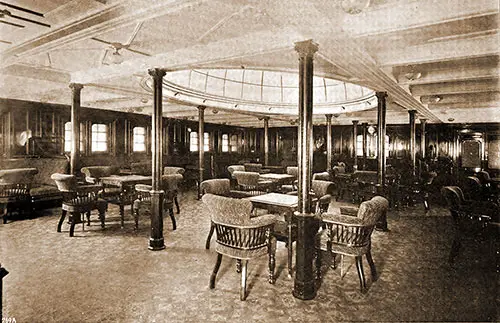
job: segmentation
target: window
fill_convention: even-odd
[[[190,135],[190,150],[191,152],[196,151],[198,151],[198,133],[196,132],[191,132]],[[210,149],[210,137],[209,133],[205,132],[204,135],[204,151],[209,151]]]
[[[209,151],[210,149],[210,137],[209,133],[205,132],[204,135],[204,151]]]
[[[356,155],[359,156],[363,156],[363,135],[357,135],[356,142],[357,142],[356,147]]]
[[[92,139],[91,146],[92,152],[103,152],[107,151],[108,147],[107,146],[107,125],[103,124],[93,124],[91,129],[91,133]]]
[[[238,136],[236,135],[232,135],[230,141],[230,148],[231,152],[237,152],[238,150]]]
[[[146,129],[143,127],[134,127],[133,130],[133,151],[136,152],[142,152],[146,151]]]
[[[71,151],[72,141],[72,127],[71,122],[66,122],[64,128],[64,150],[65,152],[69,152]],[[83,137],[84,127],[81,123],[80,128],[80,151],[84,151],[83,142]]]
[[[198,151],[198,133],[196,132],[191,132],[190,135],[190,151],[192,152],[194,151]]]
[[[228,134],[222,134],[222,152],[229,152],[229,138]]]

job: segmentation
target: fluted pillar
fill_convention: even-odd
[[[151,234],[149,242],[149,250],[160,250],[165,249],[163,233],[163,208],[164,192],[161,185],[163,148],[162,125],[162,83],[165,71],[158,68],[148,70],[153,80],[153,96],[154,98],[152,120],[152,136],[151,140],[152,148],[152,190],[150,191],[151,197]]]
[[[304,300],[312,299],[316,296],[315,283],[313,272],[314,238],[319,226],[312,213],[310,193],[311,187],[311,177],[313,153],[313,62],[313,57],[319,46],[310,40],[301,42],[296,42],[295,49],[299,55],[299,103],[298,107],[299,117],[298,140],[298,211],[295,215],[297,219],[296,267],[293,293],[294,297]]]
[[[386,104],[387,92],[376,92],[377,100],[378,104],[377,105],[377,147],[378,165],[377,169],[378,179],[378,183],[383,188],[385,184],[386,170],[385,141],[386,131]]]
[[[352,144],[353,152],[353,161],[354,159],[353,168],[355,172],[358,168],[358,164],[357,147],[357,132],[358,120],[354,120],[352,121],[353,125],[353,146]]]
[[[416,110],[411,110],[407,112],[409,113],[410,134],[410,140],[409,144],[410,156],[411,168],[412,176],[415,176],[416,172],[416,122],[415,118],[416,114]]]
[[[264,123],[264,165],[267,166],[269,165],[269,117],[265,117],[264,119],[263,117]]]
[[[325,115],[327,122],[327,126],[326,124],[327,130],[327,157],[327,171],[330,171],[332,168],[332,114],[327,114]]]
[[[202,198],[201,197],[201,182],[203,181],[204,173],[204,115],[205,107],[203,106],[199,106],[198,109],[198,145],[199,159],[198,164],[199,162],[199,169],[198,167],[199,172],[198,185],[198,199]]]
[[[80,153],[80,120],[81,98],[81,91],[83,88],[83,84],[74,83],[70,83],[69,87],[71,88],[72,92],[71,117],[71,121],[72,139],[70,157],[70,172],[72,175],[76,175],[79,167]]]

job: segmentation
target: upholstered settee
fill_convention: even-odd
[[[59,158],[35,158],[15,159],[3,160],[0,164],[0,169],[36,168],[39,172],[34,175],[30,190],[34,210],[60,205],[62,200],[62,196],[51,177],[52,174],[57,173],[67,173],[69,168],[69,163],[67,159],[63,157]]]
[[[152,175],[152,164],[149,160],[148,162],[138,162],[132,163],[131,162],[130,167],[132,174],[148,176]]]

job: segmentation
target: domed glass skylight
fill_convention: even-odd
[[[263,114],[298,115],[298,97],[299,77],[297,73],[263,70],[241,69],[196,69],[167,72],[163,80],[163,94],[172,100],[189,105],[202,105],[210,107]],[[349,112],[370,109],[376,106],[375,92],[362,86],[325,77],[313,76],[313,114],[329,114]],[[142,80],[142,86],[152,93],[152,78],[148,76]]]

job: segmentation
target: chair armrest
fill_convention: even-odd
[[[321,217],[322,221],[326,223],[330,223],[339,225],[348,226],[362,226],[364,225],[362,220],[356,217],[351,216],[347,215],[327,213],[323,213]]]
[[[275,223],[277,220],[277,216],[273,214],[264,214],[266,215],[261,215],[254,217],[253,216],[250,220],[250,225],[253,227],[257,227],[266,226]]]

